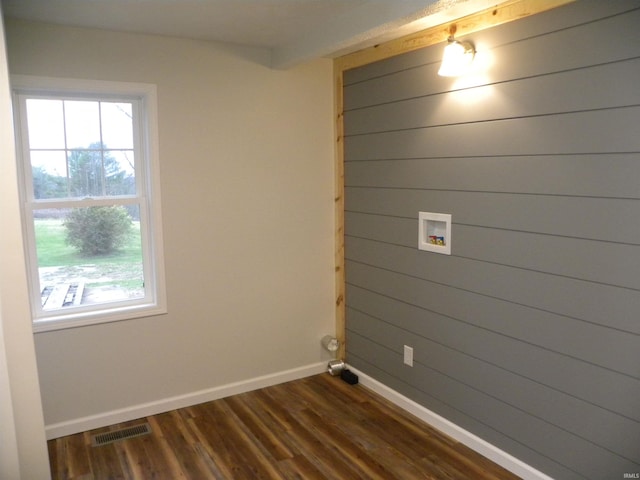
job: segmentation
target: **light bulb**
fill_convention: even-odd
[[[438,74],[441,76],[458,76],[462,75],[468,71],[475,54],[473,46],[468,42],[461,42],[450,39],[448,44],[445,48],[441,65]]]

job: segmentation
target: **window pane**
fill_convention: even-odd
[[[60,100],[26,99],[29,140],[29,146],[33,149],[60,149],[65,148],[64,131],[63,102]]]
[[[115,103],[101,102],[102,133],[102,140],[106,147],[112,149],[133,149],[132,103]]]
[[[93,101],[65,101],[65,119],[67,142],[67,148],[99,148],[101,144],[99,102]]]
[[[42,304],[44,311],[64,309],[80,306],[144,298],[144,283],[141,239],[138,206],[119,206],[115,206],[62,209],[42,209],[34,211],[34,220],[38,267]]]
[[[104,183],[103,170],[103,152],[100,150],[78,150],[70,151],[67,159],[68,163],[70,194],[73,197],[92,197],[104,195],[103,187]]]
[[[63,198],[68,196],[67,185],[67,170],[66,157],[64,151],[32,151],[30,156],[32,169],[32,175],[34,194],[34,199],[40,199]]]
[[[105,182],[106,194],[111,196],[124,195],[135,195],[136,191],[134,163],[134,152],[130,150],[123,150],[119,151],[106,151],[104,159]]]

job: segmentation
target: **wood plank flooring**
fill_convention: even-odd
[[[106,479],[193,479],[250,479],[354,479],[511,480],[519,478],[439,432],[360,385],[350,386],[336,377],[323,374],[138,420],[52,440],[48,444],[53,479],[101,480]],[[90,446],[93,435],[139,424],[146,420],[154,433],[97,447]]]

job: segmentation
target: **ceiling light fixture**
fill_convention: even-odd
[[[474,46],[470,42],[462,41],[462,42],[455,40],[452,34],[448,39],[448,43],[445,48],[441,65],[437,75],[450,77],[464,75],[469,69],[475,54]]]

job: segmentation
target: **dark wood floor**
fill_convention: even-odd
[[[56,439],[48,442],[53,479],[234,479],[385,479],[510,480],[518,478],[459,443],[433,429],[360,385],[350,386],[338,378],[323,374],[135,421]],[[90,446],[93,435],[139,424],[146,421],[151,425],[151,434],[96,447]]]

